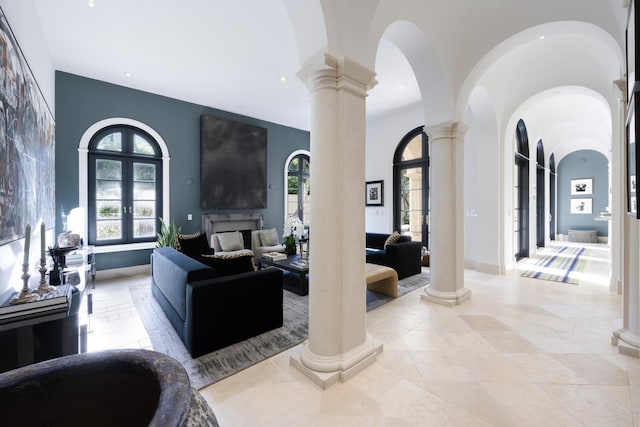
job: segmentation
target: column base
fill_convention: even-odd
[[[619,329],[621,330],[614,331],[611,340],[611,344],[617,346],[620,354],[621,354],[633,357],[640,358],[640,337],[630,332],[625,329]]]
[[[450,292],[444,292],[433,289],[432,285],[427,285],[424,291],[421,295],[421,299],[423,300],[432,302],[449,307],[462,304],[471,297],[471,291],[465,288]]]
[[[339,356],[333,357],[325,357],[314,355],[309,349],[307,340],[303,345],[301,352],[291,356],[290,360],[290,364],[302,373],[314,383],[324,390],[339,381],[344,382],[353,377],[375,362],[378,354],[382,353],[383,349],[383,345],[369,340],[363,345],[341,358]],[[340,367],[335,368],[336,364]]]

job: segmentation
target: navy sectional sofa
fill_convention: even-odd
[[[386,246],[384,244],[390,234],[378,233],[372,233],[366,232],[366,262],[391,267],[396,271],[400,279],[416,274],[421,273],[422,251],[422,246],[420,242],[411,241],[409,236],[401,236],[397,242]]]
[[[214,269],[172,248],[165,247],[154,249],[151,258],[152,282],[152,293],[193,358],[230,345],[279,327],[283,326],[283,272],[278,269],[268,269],[218,277]]]

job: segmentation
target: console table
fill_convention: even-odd
[[[86,337],[92,312],[92,292],[95,287],[95,280],[96,268],[93,247],[85,247],[72,252],[67,255],[67,268],[63,270],[63,283],[70,283],[75,289],[72,294],[68,312],[49,313],[45,310],[41,314],[28,319],[0,324],[0,372],[6,371],[38,362],[62,356],[86,351]],[[34,269],[31,273],[30,288],[36,288],[40,279],[40,273]],[[80,310],[85,293],[87,305],[86,316]]]

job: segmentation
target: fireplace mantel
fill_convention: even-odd
[[[225,214],[204,214],[202,217],[202,229],[206,232],[209,242],[212,234],[230,231],[253,230],[261,230],[263,227],[263,217],[262,213],[229,213]]]

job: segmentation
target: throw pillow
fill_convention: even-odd
[[[399,239],[400,238],[400,234],[396,231],[394,231],[386,240],[384,244],[385,251],[387,245],[396,243]]]
[[[218,238],[222,251],[226,252],[244,249],[243,241],[241,233],[238,231],[233,232],[219,233]]]
[[[277,230],[274,228],[266,230],[260,230],[260,236],[261,246],[275,246],[279,244]]]
[[[254,271],[254,268],[252,259],[252,255],[245,254],[240,256],[226,256],[222,257],[217,255],[202,257],[203,262],[215,270],[217,277],[221,277]]]
[[[177,236],[178,243],[180,251],[191,257],[197,257],[203,254],[210,253],[210,250],[205,233],[198,232],[188,235],[183,235],[181,234]]]

